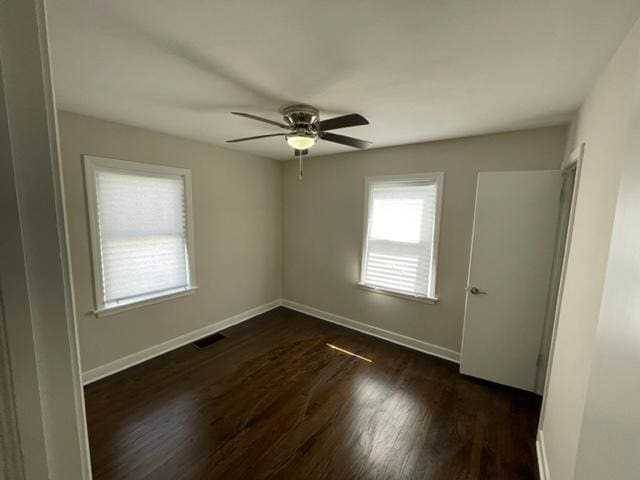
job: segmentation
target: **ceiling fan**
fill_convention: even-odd
[[[331,130],[365,125],[369,124],[368,120],[362,116],[354,113],[320,121],[318,108],[307,105],[290,105],[282,109],[284,122],[274,121],[251,114],[238,112],[230,112],[233,114],[253,119],[283,128],[289,132],[269,134],[242,138],[227,141],[227,143],[234,143],[270,137],[284,136],[288,145],[294,149],[294,154],[300,157],[307,154],[309,149],[315,145],[318,140],[323,140],[360,149],[368,148],[372,142],[329,132]]]

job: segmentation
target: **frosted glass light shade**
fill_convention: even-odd
[[[287,143],[293,148],[299,150],[306,150],[312,147],[316,143],[317,137],[309,135],[292,134],[286,137]]]

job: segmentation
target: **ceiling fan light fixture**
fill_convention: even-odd
[[[297,104],[283,107],[280,112],[283,116],[284,123],[248,113],[238,112],[231,112],[232,114],[280,127],[287,132],[259,135],[228,140],[227,143],[235,143],[279,136],[283,136],[290,147],[294,149],[296,156],[306,155],[309,149],[320,140],[358,149],[365,149],[371,146],[372,142],[344,135],[336,134],[331,131],[356,126],[363,126],[369,124],[368,120],[359,114],[353,113],[327,119],[321,121],[318,109],[308,105]]]
[[[297,150],[306,150],[314,146],[317,140],[317,136],[316,135],[301,133],[297,132],[286,136],[286,140],[289,146]]]

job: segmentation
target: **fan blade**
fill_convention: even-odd
[[[232,114],[252,119],[287,129],[291,129],[291,126],[288,125],[283,123],[263,118],[255,115],[239,112],[231,112]]]
[[[356,126],[367,125],[369,124],[368,120],[362,116],[358,114],[350,114],[342,116],[336,117],[322,121],[318,122],[316,125],[319,130],[323,131],[344,128]]]
[[[294,151],[294,156],[297,157],[300,155],[307,155],[308,153],[308,149],[302,150],[303,151],[296,149]]]
[[[234,143],[264,138],[270,137],[281,136],[287,135],[284,133],[278,133],[276,134],[271,134],[248,137],[247,137],[231,140],[226,141],[226,143]]]
[[[340,135],[327,132],[320,132],[320,138],[324,140],[336,143],[353,147],[360,149],[365,149],[371,146],[372,142],[364,140],[359,139],[352,137]]]

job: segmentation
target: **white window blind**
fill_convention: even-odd
[[[361,285],[413,296],[435,298],[435,265],[437,241],[437,223],[439,215],[439,192],[441,174],[390,180],[380,179],[368,181],[368,208],[362,270]]]
[[[93,163],[87,173],[93,175],[93,210],[94,246],[96,257],[98,309],[112,307],[166,295],[188,289],[191,284],[187,189],[187,177],[184,170],[148,165],[104,159],[106,161]],[[136,167],[129,170],[122,168],[123,164],[129,164]],[[117,162],[117,168],[110,167],[110,162]]]

